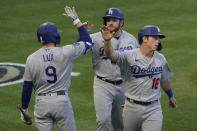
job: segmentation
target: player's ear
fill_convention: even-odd
[[[145,42],[147,42],[148,38],[148,36],[143,36],[142,39],[142,43]]]
[[[124,20],[120,20],[120,27],[123,27],[124,23]]]

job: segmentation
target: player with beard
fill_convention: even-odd
[[[94,101],[96,113],[96,131],[109,131],[110,129],[110,123],[112,120],[112,125],[113,131],[123,131],[122,110],[122,106],[125,99],[121,76],[120,72],[120,68],[115,64],[113,64],[109,58],[105,56],[104,49],[104,40],[101,35],[100,30],[99,32],[92,34],[91,35],[92,41],[95,45],[92,49],[92,59],[94,75],[94,82],[93,86],[94,90]],[[124,24],[124,16],[121,10],[120,10],[116,8],[109,8],[106,12],[104,17],[103,18],[103,24],[107,26],[111,32],[115,32],[114,36],[111,40],[112,45],[115,50],[125,51],[126,50],[131,50],[139,47],[139,45],[135,37],[122,29],[122,28]]]

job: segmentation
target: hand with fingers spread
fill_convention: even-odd
[[[73,24],[75,25],[80,22],[80,21],[74,7],[70,8],[72,7],[67,6],[64,8],[65,12],[65,13],[62,14],[72,20]]]

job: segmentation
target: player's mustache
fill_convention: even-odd
[[[108,27],[115,27],[113,25],[109,25]]]
[[[116,32],[120,29],[118,28],[113,27],[115,26],[111,25],[108,25],[110,26],[106,26],[109,28],[112,27],[116,29],[113,30],[109,32],[113,33],[111,32]]]

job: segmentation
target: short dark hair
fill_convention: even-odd
[[[139,40],[139,44],[141,45],[143,41],[143,39],[141,38],[146,37],[147,37],[148,39],[149,35],[144,35],[146,36],[142,36]]]

